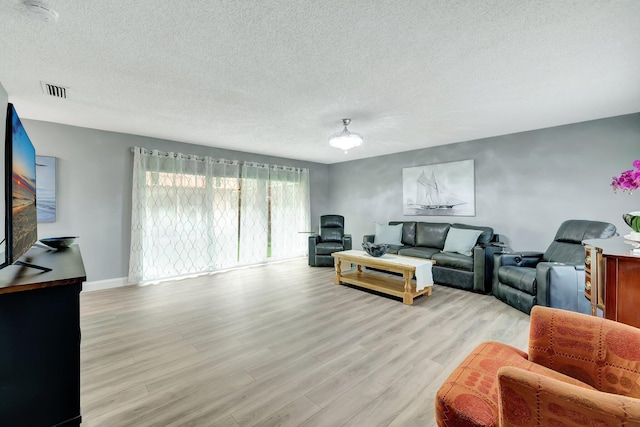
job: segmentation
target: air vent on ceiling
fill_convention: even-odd
[[[66,99],[67,97],[67,87],[65,87],[45,82],[41,82],[42,89],[45,94],[54,97]]]

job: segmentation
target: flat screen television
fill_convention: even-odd
[[[36,172],[35,149],[21,122],[13,105],[8,103],[6,120],[5,155],[5,237],[6,243],[3,267],[12,264],[19,264],[37,267],[17,261],[37,240],[36,185]]]

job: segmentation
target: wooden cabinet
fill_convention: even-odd
[[[604,283],[602,275],[604,268],[601,249],[599,252],[595,247],[589,245],[585,245],[585,296],[591,303],[591,314],[596,315],[598,310],[604,310],[604,286],[598,286],[598,284]],[[597,299],[592,299],[592,295],[598,295]]]
[[[640,328],[640,255],[636,255],[632,252],[633,246],[621,237],[615,237],[608,239],[590,239],[583,242],[586,251],[585,266],[585,295],[591,302],[591,313],[596,316],[600,309],[605,318],[613,320]]]
[[[21,260],[53,269],[45,273],[35,269],[12,265],[0,271],[0,426],[79,426],[81,421],[80,400],[80,336],[79,295],[86,277],[78,245],[73,245],[68,249],[57,251],[33,247]]]

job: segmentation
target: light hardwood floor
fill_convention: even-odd
[[[434,393],[456,365],[480,342],[495,339],[526,350],[529,317],[492,297],[435,285],[432,296],[416,298],[413,307],[402,304],[401,300],[333,283],[333,268],[309,268],[303,258],[291,261],[153,285],[128,287],[81,293],[81,402],[84,427],[110,426],[262,426],[433,426]]]

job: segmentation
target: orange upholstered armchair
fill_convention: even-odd
[[[439,426],[617,426],[640,426],[640,329],[612,321],[573,312],[539,306],[532,308],[528,354],[502,343],[490,342],[481,344],[459,365],[440,388],[436,397],[436,420]]]

